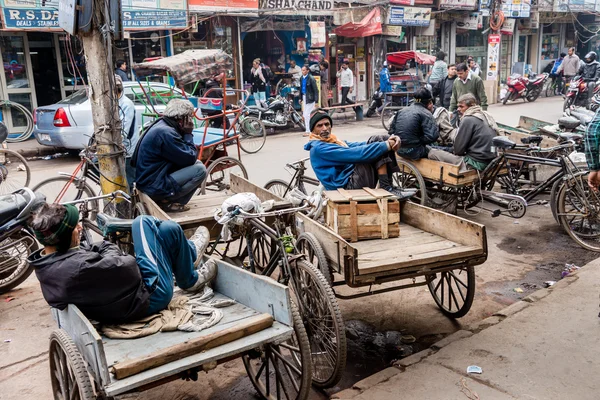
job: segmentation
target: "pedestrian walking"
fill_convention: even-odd
[[[448,68],[447,76],[440,81],[433,85],[433,93],[434,97],[438,97],[438,104],[446,109],[450,108],[451,99],[452,95],[452,91],[454,83],[457,78],[457,73],[455,64],[450,64]]]
[[[309,69],[308,65],[304,65],[301,70],[302,77],[301,78],[301,90],[303,106],[303,115],[305,123],[305,132],[304,136],[309,136],[311,131],[310,130],[309,122],[311,117],[311,112],[315,109],[315,104],[319,96],[318,90],[317,86],[316,81],[313,76],[309,73]]]
[[[578,74],[580,67],[580,61],[579,57],[575,53],[575,47],[570,47],[567,55],[562,61],[556,72],[558,75],[562,72],[566,82],[570,82],[573,77]]]
[[[321,86],[321,107],[329,107],[328,101],[329,81],[329,63],[324,60],[319,63],[320,70]]]
[[[354,77],[352,72],[348,65],[348,62],[344,61],[341,66],[341,68],[336,75],[339,80],[340,78],[340,83],[342,94],[341,105],[350,104],[354,104],[354,102],[348,98],[348,94],[352,92],[354,84]]]
[[[488,104],[488,100],[485,91],[482,79],[471,71],[469,69],[465,63],[461,63],[456,66],[458,79],[455,80],[452,89],[452,93],[450,105],[450,111],[453,112],[457,109],[457,100],[463,95],[469,93],[474,95],[478,103],[484,111],[487,110]]]
[[[253,62],[253,67],[251,70],[251,76],[252,90],[254,98],[256,105],[263,105],[263,102],[266,102],[266,78],[264,77],[263,70],[260,64],[260,59],[256,58]]]
[[[431,70],[428,75],[428,83],[433,86],[446,77],[448,73],[448,66],[444,60],[446,55],[442,50],[436,54],[436,60]]]

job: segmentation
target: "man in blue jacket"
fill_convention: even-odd
[[[384,93],[391,92],[392,90],[390,79],[390,75],[387,61],[384,61],[382,68],[379,75],[380,85],[380,91]]]
[[[198,150],[194,144],[192,132],[193,128],[194,107],[188,100],[180,99],[172,99],[167,105],[162,116],[145,132],[139,140],[132,162],[136,169],[136,187],[148,195],[167,211],[172,212],[177,212],[189,210],[187,204],[206,177],[206,169],[198,157]]]
[[[367,142],[348,142],[339,140],[336,136],[331,133],[332,125],[332,119],[326,112],[318,111],[310,118],[310,126],[311,132],[309,140],[304,149],[310,152],[311,164],[318,180],[322,183],[326,190],[335,190],[339,188],[350,189],[360,189],[364,187],[375,188],[378,181],[381,188],[402,199],[412,196],[417,191],[401,190],[392,186],[392,173],[399,172],[395,157],[395,152],[400,146],[400,141],[397,136],[381,135],[372,136]]]

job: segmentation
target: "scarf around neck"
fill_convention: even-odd
[[[316,140],[328,143],[336,144],[346,148],[348,147],[347,143],[338,139],[335,135],[331,134],[330,135],[327,139],[323,139],[321,136],[314,133],[310,133],[309,140],[310,141]]]
[[[481,106],[471,106],[464,112],[464,116],[472,116],[481,120],[485,122],[495,131],[497,135],[500,135],[500,130],[493,117],[487,112],[482,110]]]

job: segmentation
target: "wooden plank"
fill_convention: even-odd
[[[171,218],[147,195],[139,191],[140,202],[141,201],[150,215],[155,217],[161,220],[170,220]]]
[[[350,199],[360,202],[365,201],[375,201],[379,197],[388,197],[392,200],[394,198],[392,194],[382,189],[370,189],[378,195],[375,196],[363,189],[348,190],[342,189],[338,189],[335,191],[325,191],[324,193],[330,202],[339,203],[348,203]]]
[[[359,203],[356,211],[360,214],[375,214],[379,213],[381,209],[378,204],[374,203]],[[388,214],[399,214],[400,210],[400,202],[396,200],[388,200]],[[344,214],[349,215],[350,213],[350,205],[341,203],[333,203],[327,202],[338,209],[339,214],[344,215]]]
[[[403,249],[422,244],[432,243],[440,241],[447,240],[439,236],[422,231],[417,234],[409,235],[405,235],[404,225],[401,229],[403,233],[398,237],[390,239],[384,243],[380,242],[384,239],[377,239],[357,242],[355,246],[360,257],[370,254],[375,253],[379,254],[389,248],[398,249]]]
[[[232,174],[230,178],[230,184],[231,190],[235,193],[242,193],[247,192],[254,193],[262,202],[269,200],[281,201],[286,200],[274,194],[269,191],[254,184],[240,176]],[[288,204],[291,206],[291,203]]]
[[[345,201],[349,201],[352,200],[353,197],[351,193],[348,191],[342,188],[338,188],[340,189],[337,189],[338,193],[342,195],[345,199]]]
[[[290,309],[290,300],[288,287],[280,284],[272,279],[249,272],[238,267],[233,266],[221,260],[215,259],[218,265],[218,271],[217,276],[214,282],[214,290],[239,302],[250,308],[259,312],[271,314],[276,321],[288,325],[292,325],[292,319]]]
[[[374,225],[367,225],[365,226],[358,224],[357,237],[358,241],[366,240],[370,241],[375,240],[381,240],[381,227],[379,223]],[[388,232],[389,238],[398,238],[400,230],[397,224],[388,225]],[[351,238],[352,228],[350,227],[340,227],[337,233],[341,236],[345,238]]]
[[[383,263],[379,261],[371,263],[359,263],[359,272],[361,277],[372,273],[390,271],[419,269],[423,265],[441,262],[448,262],[449,264],[455,261],[464,259],[476,255],[481,254],[481,249],[477,246],[459,246],[457,247],[447,248],[427,253],[416,260],[410,257],[399,258]]]
[[[397,249],[398,248],[383,249],[379,252],[364,255],[359,252],[358,263],[359,261],[359,271],[371,264],[382,262],[387,262],[392,263],[396,260],[406,260],[408,259],[416,261],[430,253],[429,252],[459,247],[463,245],[444,239],[440,240],[434,241],[428,243],[412,244],[412,246],[404,248],[400,254]]]
[[[478,180],[479,179],[479,175],[476,170],[472,170],[459,172],[459,167],[460,166],[435,160],[424,159],[416,160],[402,160],[413,164],[425,179],[438,182],[442,179],[443,183],[455,186],[470,184]]]
[[[350,233],[351,241],[355,243],[358,239],[358,223],[357,219],[356,208],[357,202],[355,201],[350,201],[350,206],[351,210],[350,217]],[[339,221],[338,224],[338,233],[340,228],[339,226]],[[342,234],[342,238],[346,236]]]
[[[235,326],[214,334],[205,336],[172,346],[142,358],[126,361],[113,365],[111,372],[115,375],[116,379],[121,379],[177,360],[225,344],[268,328],[273,325],[273,318],[268,314],[260,314],[262,315],[247,319]]]
[[[540,127],[544,126],[553,125],[552,123],[525,116],[520,116],[517,128],[525,129],[531,131],[535,131],[539,129]]]
[[[105,388],[107,396],[115,396],[126,393],[143,386],[177,374],[184,371],[215,361],[226,359],[242,354],[265,343],[272,342],[280,342],[289,339],[293,333],[293,328],[292,328],[274,321],[273,326],[257,333],[234,341],[189,357],[183,358],[162,366],[151,369],[121,380],[115,380],[113,377],[112,383]]]
[[[392,220],[397,215],[388,216],[388,200],[379,200],[378,202],[381,206],[381,239],[389,239],[388,224],[388,220]],[[389,221],[393,223],[399,222],[399,214],[397,214],[398,218],[398,221]]]
[[[482,249],[482,253],[487,253],[487,240],[484,225],[478,224],[459,217],[413,203],[406,201],[401,209],[401,221],[407,224],[428,232],[447,238],[451,238],[455,242],[469,246],[477,246]]]
[[[59,310],[55,308],[51,308],[53,316],[57,323],[58,327],[65,330],[73,341],[84,359],[90,367],[95,379],[104,385],[110,383],[110,377],[101,337],[85,316],[75,305],[70,304],[63,310]]]
[[[362,226],[375,226],[382,227],[382,217],[385,216],[381,213],[375,214],[366,214],[358,213],[356,216],[357,223],[359,228]],[[345,228],[351,228],[352,215],[338,215],[337,221],[338,225],[338,230]],[[400,213],[395,213],[393,214],[384,214],[387,218],[386,222],[386,226],[389,225],[398,224],[400,220]],[[384,204],[388,204],[385,201]]]

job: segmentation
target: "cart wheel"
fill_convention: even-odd
[[[82,400],[91,400],[95,398],[91,381],[84,360],[73,342],[64,330],[60,329],[52,332],[50,337],[49,356],[52,389],[55,400],[69,400],[73,399]]]
[[[475,273],[473,265],[463,268],[439,273],[426,276],[428,287],[436,303],[444,314],[453,318],[460,318],[467,314],[472,305],[475,293]]]
[[[389,131],[391,123],[391,120],[400,109],[400,104],[392,102],[384,106],[381,112],[382,124],[386,131]]]
[[[408,188],[418,189],[417,194],[409,200],[422,205],[426,205],[427,201],[426,185],[422,175],[414,165],[404,160],[397,158],[398,165],[400,172],[393,174],[393,185],[402,189],[410,189]]]
[[[288,341],[277,345],[268,343],[258,349],[254,349],[242,357],[243,362],[250,380],[257,391],[263,398],[271,400],[280,400],[284,399],[295,400],[302,400],[307,399],[310,391],[310,383],[312,367],[309,340],[297,308],[293,302],[290,304],[294,334]]]
[[[262,121],[255,117],[250,116],[244,118],[240,123],[239,136],[240,146],[244,152],[251,154],[260,151],[263,147],[266,141],[266,130]]]
[[[243,165],[240,160],[226,156],[217,159],[210,164],[207,169],[207,176],[201,186],[201,188],[198,194],[205,194],[208,192],[216,192],[225,191],[230,189],[230,175],[233,174],[240,175],[247,180],[248,176],[246,169]]]
[[[309,232],[304,232],[299,235],[296,241],[296,251],[306,255],[306,260],[318,269],[323,275],[330,286],[332,286],[333,278],[333,273],[330,268],[326,256],[322,247],[315,235]]]
[[[560,189],[563,183],[563,181],[561,180],[557,180],[553,185],[551,190],[550,203],[550,207],[554,218],[557,223],[560,224],[560,220],[559,222],[557,207],[558,209],[558,197]]]
[[[591,190],[587,184],[587,174],[577,176],[565,182],[561,187],[559,191],[557,207],[557,213],[560,224],[567,233],[577,244],[586,249],[591,251],[600,252],[600,198],[598,193]]]
[[[320,388],[326,388],[334,386],[340,379],[346,364],[347,349],[346,344],[345,326],[334,293],[321,272],[308,262],[301,259],[291,263],[291,278],[289,285],[292,297],[298,306],[307,333],[310,340],[311,355],[313,368],[312,373],[313,385]]]
[[[477,186],[466,186],[458,189],[458,205],[460,209],[464,210],[469,209],[476,206],[481,200],[480,188]]]

